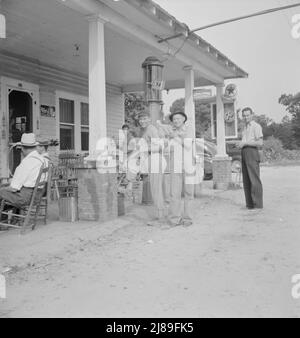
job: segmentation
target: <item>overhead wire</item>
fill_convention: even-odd
[[[300,3],[293,3],[295,4],[287,5],[282,7],[278,7],[269,9],[254,13],[237,17],[235,18],[225,20],[215,23],[207,25],[188,31],[188,36],[195,32],[209,28],[214,27],[228,23],[229,23],[257,16],[260,16],[268,14],[275,12],[284,10],[295,7],[300,7]],[[179,37],[183,35],[183,33],[177,33],[177,34],[158,40],[159,43],[168,41],[169,40]]]
[[[273,8],[248,15],[246,15],[231,19],[222,21],[217,23],[208,25],[198,28],[189,31],[187,35],[178,49],[172,54],[170,54],[162,60],[160,62],[164,63],[172,59],[182,50],[185,45],[191,34],[197,31],[202,30],[220,25],[249,18],[256,16],[259,16],[272,13],[277,11],[282,12],[283,15],[287,21],[287,23],[289,27],[289,29],[292,29],[292,24],[289,20],[285,10],[299,6],[300,8],[300,3],[290,3],[285,5],[281,4],[280,0],[277,0],[278,3],[280,7]],[[183,36],[183,34],[179,33],[170,37],[164,38],[160,38],[158,42],[164,42],[168,44],[168,49],[170,49],[170,45],[169,41],[170,39]]]
[[[288,17],[287,13],[284,11],[280,13],[286,22],[290,30],[291,28],[292,30],[292,24]],[[278,5],[281,6],[282,6],[282,4],[281,0],[277,0]]]

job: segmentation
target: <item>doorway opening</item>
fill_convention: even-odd
[[[31,95],[27,92],[15,90],[10,90],[8,99],[9,103],[9,143],[11,144],[22,141],[21,140],[23,133],[33,133],[33,99]],[[9,170],[13,175],[16,168],[21,162],[21,150],[14,147],[10,154],[9,163]]]

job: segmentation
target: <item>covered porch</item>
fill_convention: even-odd
[[[225,144],[224,108],[222,99],[224,80],[248,76],[247,74],[220,52],[194,33],[187,39],[188,27],[177,20],[152,1],[124,0],[119,1],[99,0],[57,0],[53,1],[41,0],[3,0],[1,4],[0,11],[6,18],[6,39],[0,39],[1,111],[3,123],[1,127],[1,160],[0,164],[2,177],[7,175],[8,165],[7,153],[9,144],[9,94],[12,89],[22,91],[28,84],[33,86],[30,92],[32,99],[31,130],[43,137],[67,140],[67,146],[78,153],[88,150],[91,163],[95,160],[96,143],[99,139],[108,136],[116,136],[124,121],[124,93],[143,90],[143,80],[142,63],[148,56],[154,56],[163,62],[165,89],[185,88],[185,110],[194,129],[195,114],[193,91],[195,87],[216,85],[217,91],[217,126],[218,166],[223,166],[222,160],[227,158]],[[101,196],[96,196],[99,201],[97,210],[102,208],[101,203],[107,208],[108,202],[107,192],[104,188],[108,178],[104,178],[98,187],[102,192]],[[63,102],[67,104],[73,102],[73,119],[64,121]],[[167,43],[158,43],[159,39],[173,34],[175,32],[182,32],[183,36]],[[54,116],[48,116],[40,112],[42,107],[56,108]],[[91,165],[84,174],[83,181],[95,169]],[[83,112],[83,104],[88,104],[88,117]],[[88,142],[83,141],[87,136]]]

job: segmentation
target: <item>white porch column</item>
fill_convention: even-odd
[[[5,39],[6,37],[6,19],[4,15],[2,14],[0,14],[0,39]],[[1,4],[1,0],[0,2]]]
[[[213,160],[213,185],[215,189],[223,189],[225,190],[229,188],[232,182],[231,163],[231,158],[227,155],[226,150],[225,128],[224,111],[224,106],[222,97],[224,84],[216,84],[217,93],[216,97],[217,113],[217,154]]]
[[[222,99],[223,93],[224,84],[219,84],[215,86],[217,90],[216,97],[217,119],[217,156],[220,157],[228,157],[226,150],[225,128],[224,109],[224,104]]]
[[[107,124],[106,101],[106,84],[105,61],[104,29],[104,24],[105,22],[98,17],[93,17],[89,19],[89,128],[90,126],[89,135],[89,158],[93,158],[95,154],[97,141],[102,138],[107,136]]]
[[[194,71],[192,67],[190,66],[186,66],[185,68],[184,66],[185,76],[185,112],[188,118],[188,122],[189,128],[190,128],[189,133],[193,138],[196,136],[195,129],[195,107],[193,94],[194,88]]]

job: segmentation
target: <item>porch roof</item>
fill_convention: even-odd
[[[178,21],[159,6],[150,0],[121,0],[117,2],[110,0],[56,0],[52,1],[44,0],[11,0],[2,2],[1,11],[6,16],[7,24],[7,39],[1,40],[0,45],[0,51],[35,59],[37,63],[41,63],[64,69],[88,77],[88,17],[92,15],[98,15],[106,21],[105,30],[106,77],[108,82],[122,87],[124,92],[141,90],[143,79],[141,64],[149,56],[155,56],[164,61],[165,69],[166,89],[184,88],[184,79],[183,66],[193,65],[195,72],[195,86],[204,86],[219,83],[226,79],[247,77],[247,74],[219,51],[195,34],[183,45],[183,39],[177,39],[171,42],[159,44],[158,39],[179,31],[188,32],[188,27]]]
[[[190,29],[186,24],[179,21],[173,16],[152,0],[122,0],[125,2],[133,6],[140,11],[147,13],[149,17],[151,17],[156,20],[159,24],[164,26],[173,30],[172,34],[177,33],[182,33],[183,37],[189,35],[189,39],[188,42],[192,45],[197,48],[200,53],[205,53],[215,61],[229,70],[232,74],[223,76],[226,79],[239,78],[243,78],[248,77],[248,73],[246,72],[216,48],[201,37],[195,33],[189,34]],[[167,37],[170,35],[161,33],[156,35],[157,39],[162,39]]]

